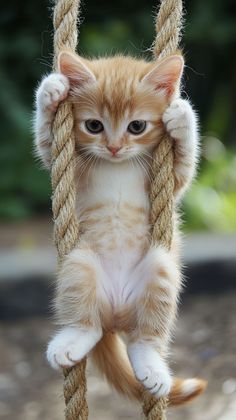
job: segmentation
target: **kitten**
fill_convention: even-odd
[[[181,281],[178,253],[179,244],[177,224],[175,228],[171,251],[151,244],[149,217],[149,194],[152,152],[166,130],[172,136],[175,147],[174,175],[175,179],[175,202],[180,199],[194,176],[198,154],[198,138],[196,116],[189,102],[180,98],[180,83],[184,65],[183,56],[177,54],[156,62],[150,62],[119,56],[94,60],[88,60],[66,51],[59,55],[59,74],[54,73],[44,78],[37,91],[36,100],[35,141],[38,154],[46,166],[50,167],[51,158],[52,126],[55,112],[60,102],[67,98],[73,105],[78,163],[75,176],[77,189],[77,213],[81,231],[77,247],[65,259],[60,270],[55,301],[56,318],[60,328],[49,344],[46,357],[54,368],[73,366],[90,352],[94,361],[116,389],[127,396],[139,398],[144,387],[157,397],[169,394],[171,402],[177,404],[190,399],[204,389],[204,382],[197,379],[173,380],[166,361],[169,339],[175,316]],[[126,345],[119,337],[117,333],[125,333]]]

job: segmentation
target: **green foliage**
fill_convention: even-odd
[[[209,133],[223,142],[224,146],[214,160],[205,155],[198,180],[187,197],[185,205],[187,216],[186,228],[196,229],[200,228],[228,230],[236,228],[234,219],[235,197],[233,186],[233,173],[236,159],[229,153],[236,131],[236,122],[233,109],[235,94],[233,90],[235,83],[235,74],[234,45],[236,33],[234,0],[189,0],[186,1],[187,19],[184,41],[187,61],[185,89],[200,112],[200,119],[202,123],[202,133]],[[34,160],[32,146],[32,122],[33,92],[42,75],[50,70],[52,51],[52,42],[51,3],[47,0],[36,2],[25,0],[23,4],[16,0],[10,0],[1,11],[0,20],[2,31],[0,42],[1,67],[0,72],[1,93],[0,98],[1,125],[0,182],[0,219],[22,219],[48,211],[50,204],[50,184],[48,175],[40,169],[40,165]],[[148,50],[154,37],[154,27],[152,19],[156,6],[156,1],[145,2],[144,0],[111,2],[104,0],[98,2],[94,0],[87,0],[83,6],[83,13],[85,19],[81,28],[79,52],[90,56],[121,52],[149,56]],[[216,139],[213,149],[220,143]]]
[[[196,182],[187,195],[185,200],[186,230],[191,230],[208,229],[212,231],[226,231],[224,232],[236,231],[236,219],[235,215],[236,203],[236,155],[227,151],[221,142],[217,139],[212,137],[204,138],[203,161],[202,167]]]

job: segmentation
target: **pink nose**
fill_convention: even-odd
[[[114,156],[118,153],[121,148],[121,147],[106,146],[109,151],[110,151],[113,156]]]

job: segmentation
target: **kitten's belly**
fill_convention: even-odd
[[[82,200],[78,204],[82,233],[80,237],[82,242],[93,249],[100,258],[101,263],[105,273],[105,277],[102,286],[109,301],[113,308],[125,304],[132,293],[132,273],[135,267],[140,261],[148,248],[149,240],[149,204],[148,193],[145,188],[143,175],[140,171],[130,170],[126,163],[121,169],[120,165],[111,168],[107,171],[103,168],[101,172],[97,171],[96,178],[92,180],[90,187],[82,191],[78,196]]]
[[[118,205],[116,207],[114,203],[98,204],[94,205],[94,210],[91,208],[83,213],[87,213],[86,220],[83,216],[82,227],[82,234],[81,239],[88,243],[92,248],[100,257],[104,261],[112,261],[113,265],[120,266],[131,266],[136,263],[138,258],[142,255],[147,244],[149,236],[149,230],[148,215],[146,209],[141,206],[135,206],[127,202]]]
[[[149,241],[149,234],[148,215],[144,208],[140,206],[134,206],[127,202],[123,202],[118,208],[113,205],[107,205],[105,215],[96,218],[96,210],[88,219],[84,226],[85,229],[81,239],[85,241],[99,256],[104,270],[106,274],[102,286],[111,305],[114,311],[123,306],[131,299],[134,291],[134,282],[138,279],[133,279],[132,274],[134,269],[146,252]]]

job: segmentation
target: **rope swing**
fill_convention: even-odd
[[[67,102],[62,102],[59,107],[55,117],[53,128],[52,161],[51,179],[52,183],[52,207],[54,222],[54,240],[58,253],[59,265],[63,259],[75,246],[78,240],[78,223],[75,212],[76,190],[74,178],[75,158],[75,139],[73,129],[73,120],[72,105]],[[152,240],[154,244],[161,244],[169,250],[171,244],[173,226],[172,222],[174,181],[173,170],[173,142],[166,134],[153,153],[153,171],[154,177],[151,185],[150,198],[151,205],[150,218],[152,226]],[[156,18],[156,39],[153,46],[153,53],[155,58],[164,57],[175,52],[178,47],[180,37],[182,16],[182,0],[163,0]],[[77,42],[77,25],[79,13],[80,0],[57,0],[54,9],[54,71],[58,71],[57,66],[58,56],[61,50],[68,49],[75,53]],[[88,420],[88,408],[86,400],[86,393],[87,389],[85,372],[86,368],[86,359],[70,369],[64,369],[64,394],[66,406],[65,413],[65,420]],[[167,405],[167,398],[156,399],[147,392],[143,394],[143,412],[146,419],[151,420],[165,420],[165,412]]]

